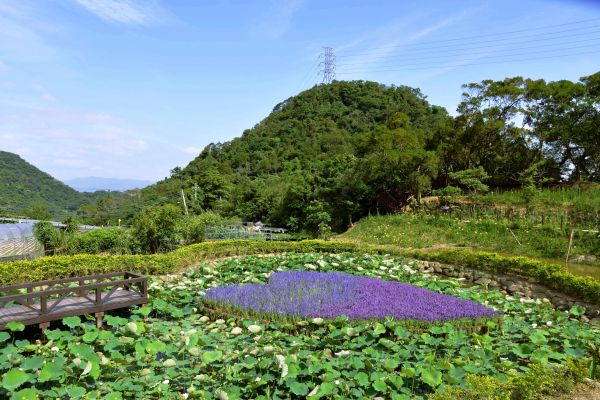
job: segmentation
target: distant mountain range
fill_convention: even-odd
[[[62,181],[69,186],[80,192],[112,191],[124,191],[134,189],[140,189],[155,183],[151,181],[131,179],[110,178],[96,177],[81,177]]]

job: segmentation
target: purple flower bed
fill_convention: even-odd
[[[397,320],[417,320],[431,322],[445,321],[463,318],[493,317],[499,314],[495,311],[475,302],[457,298],[407,284],[335,272],[295,271],[275,272],[266,284],[231,285],[209,289],[204,295],[207,300],[261,313],[290,315],[301,317],[311,317],[334,318],[343,314],[353,320],[382,319],[390,316]]]

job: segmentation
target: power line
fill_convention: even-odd
[[[507,38],[496,39],[481,41],[479,39],[486,37],[500,36],[546,29],[551,29],[559,27],[595,21],[600,21],[599,17],[590,19],[575,21],[569,23],[550,25],[540,27],[494,33],[487,34],[483,34],[431,41],[418,43],[419,46],[430,44],[449,43],[447,42],[462,41],[472,39],[477,39],[477,41],[470,44],[486,43],[505,40]],[[527,35],[524,37],[536,37],[542,35],[550,35],[581,30],[586,29],[595,28],[599,25],[593,25],[588,27],[581,27],[562,30],[551,32],[544,32],[536,34]],[[406,46],[406,44],[397,44],[393,45],[380,46],[375,48],[365,48],[363,52],[359,50],[353,50],[361,54],[365,54],[365,52],[373,52],[375,51]],[[355,57],[352,54],[348,55],[343,54],[338,57],[340,58]]]
[[[402,51],[398,53],[387,55],[376,55],[370,56],[367,54],[353,56],[353,58],[358,59],[378,60],[379,59],[391,59],[415,55],[432,53],[432,50],[436,50],[436,54],[452,52],[453,53],[457,53],[483,49],[500,49],[513,45],[534,43],[543,42],[550,40],[563,39],[576,36],[582,36],[582,34],[577,34],[575,35],[567,35],[557,38],[545,38],[533,40],[528,40],[516,42],[509,42],[490,45],[476,46],[457,46],[453,48],[452,47],[444,50],[440,50],[435,48],[420,48],[416,50],[406,51]],[[568,44],[586,42],[600,39],[597,37],[578,40],[570,40],[566,41],[541,44],[537,44],[534,46],[518,46],[521,48],[534,48],[554,46],[558,46]],[[345,65],[359,63],[351,61],[349,62],[343,62],[339,65]],[[586,32],[585,35],[600,33],[600,30],[590,32]]]
[[[595,51],[590,51],[574,53],[560,54],[531,58],[525,58],[509,60],[502,60],[490,62],[471,63],[463,64],[444,64],[411,68],[385,69],[377,70],[377,69],[358,71],[339,72],[338,75],[348,75],[355,74],[358,72],[397,72],[411,70],[436,69],[482,65],[497,64],[501,64],[511,62],[517,62],[532,61],[565,57],[571,56],[582,55],[596,54],[600,53],[600,49]]]
[[[581,46],[572,46],[564,48],[552,49],[548,50],[520,52],[508,54],[495,55],[485,56],[488,59],[507,57],[523,56],[533,54],[546,54],[559,51],[564,51],[587,48],[590,49],[590,45],[583,45]],[[417,60],[428,60],[421,62],[411,62],[407,64],[395,64],[377,65],[377,68],[412,66],[425,65],[433,63],[437,60],[445,61],[452,55],[447,55],[445,56],[436,56],[414,59]],[[343,69],[343,71],[362,71],[364,68],[356,67],[352,67],[348,69]],[[476,61],[481,58],[468,58],[466,59],[462,59],[459,61]],[[345,64],[348,65],[357,65],[361,63],[355,64]],[[595,49],[593,46],[591,49]]]
[[[308,70],[308,71],[307,75],[306,73],[300,84],[296,89],[294,93],[295,94],[299,93],[305,86],[307,83],[314,82],[316,77],[319,75],[319,69],[320,65],[319,61],[319,57],[318,57],[312,69]]]
[[[336,76],[336,63],[335,65],[336,57],[334,51],[332,47],[324,47],[321,56],[323,61],[319,64],[323,66],[321,72],[323,77],[322,82],[327,84],[332,82]]]

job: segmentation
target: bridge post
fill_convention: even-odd
[[[103,320],[104,312],[96,312],[95,315],[96,321],[96,325],[98,329],[102,328],[103,324]]]

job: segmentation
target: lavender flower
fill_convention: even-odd
[[[334,318],[343,314],[352,320],[380,319],[391,317],[397,320],[416,320],[434,322],[465,318],[493,317],[496,312],[476,302],[457,298],[404,283],[393,282],[336,272],[296,271],[274,272],[267,284],[232,285],[210,289],[204,294],[207,300],[227,305],[236,306],[249,311],[305,317]]]

